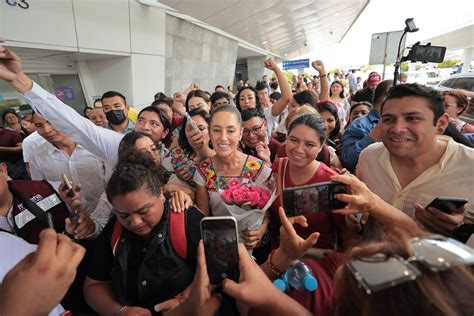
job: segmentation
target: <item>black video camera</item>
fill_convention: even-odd
[[[411,49],[411,50],[407,56],[402,58],[402,61],[410,61],[415,62],[419,61],[424,63],[431,62],[435,63],[439,63],[443,62],[446,51],[446,47],[437,46],[433,46],[429,43],[426,45],[420,45],[418,41]]]

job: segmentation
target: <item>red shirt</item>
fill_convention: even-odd
[[[344,226],[344,216],[333,214],[330,212],[319,212],[308,215],[305,215],[308,220],[308,227],[304,228],[298,225],[294,226],[298,235],[305,239],[313,232],[319,232],[320,236],[315,246],[316,248],[331,249],[335,249],[336,239],[336,228]],[[312,178],[305,183],[300,184],[296,184],[291,181],[288,166],[286,169],[284,188],[318,183],[323,182],[330,181],[331,176],[338,174],[324,163],[320,163],[320,165],[314,174]],[[272,166],[272,171],[277,175],[279,160],[282,164],[282,173],[285,169],[284,165],[288,163],[288,158],[277,158]],[[274,216],[278,219],[278,209],[280,205],[280,198],[277,198],[271,207]],[[278,181],[281,181],[281,175],[277,176]],[[277,231],[273,233],[279,233]]]

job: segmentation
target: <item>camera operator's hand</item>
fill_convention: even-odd
[[[5,41],[0,37],[0,78],[10,83],[18,92],[23,93],[31,90],[33,83],[31,79],[23,72],[21,63],[21,59],[12,51],[4,47]]]
[[[307,227],[308,225],[306,217],[302,216],[299,216],[287,218],[284,210],[281,206],[279,209],[279,215],[281,223],[280,232],[280,246],[275,253],[273,257],[275,265],[282,270],[287,268],[280,263],[283,262],[291,264],[294,261],[302,257],[309,249],[315,245],[320,235],[318,232],[314,232],[306,239],[301,238],[296,232],[293,226],[294,224],[298,224],[303,227]]]
[[[0,314],[4,316],[13,315],[46,315],[58,304],[65,294],[75,277],[77,267],[81,261],[85,253],[85,249],[81,246],[73,242],[65,235],[59,235],[52,229],[45,229],[40,234],[40,240],[36,252],[28,255],[19,262],[13,269],[8,272],[0,286]]]
[[[253,307],[257,307],[272,315],[309,315],[311,314],[298,303],[277,289],[255,262],[249,255],[244,245],[239,243],[239,259],[240,279],[238,283],[226,278],[223,283],[223,288],[224,292],[233,297],[247,306]]]
[[[451,214],[445,213],[433,207],[423,208],[418,202],[415,206],[415,216],[418,221],[426,228],[430,231],[446,235],[458,227],[463,224],[465,208],[465,205],[464,205]]]
[[[164,316],[187,316],[191,315],[202,316],[213,316],[221,304],[222,299],[221,295],[211,295],[211,287],[207,270],[204,248],[202,240],[198,244],[197,259],[197,264],[196,271],[193,282],[191,283],[190,288],[189,297],[180,305],[168,312],[163,313]]]

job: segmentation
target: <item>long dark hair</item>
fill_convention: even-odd
[[[185,105],[186,111],[189,111],[189,106],[188,104],[191,98],[196,97],[198,97],[202,99],[207,103],[211,102],[210,101],[210,99],[206,92],[202,90],[195,90],[188,93],[188,94],[185,101]]]
[[[344,91],[344,87],[341,81],[337,80],[336,80],[332,82],[329,90],[330,94],[330,96],[332,96],[332,92],[331,89],[334,84],[339,84],[341,88],[341,91],[339,95],[340,98],[343,99],[345,98]]]
[[[194,151],[189,142],[185,133],[185,129],[187,121],[187,117],[185,115],[181,126],[179,132],[179,136],[178,140],[180,148],[184,150],[188,155],[190,155],[194,153]],[[191,118],[195,116],[200,116],[207,122],[208,126],[210,122],[210,117],[209,113],[199,108],[190,110],[189,115]]]
[[[327,100],[318,103],[317,106],[318,111],[321,113],[325,111],[330,112],[334,117],[336,122],[334,130],[332,132],[328,134],[328,138],[332,140],[339,138],[340,130],[341,128],[337,109],[333,102]]]
[[[319,137],[320,142],[322,147],[326,138],[327,132],[327,128],[325,123],[323,119],[318,115],[311,113],[305,113],[296,117],[290,124],[288,130],[288,136],[294,128],[300,125],[303,125],[315,130],[315,131]]]
[[[242,92],[243,91],[247,89],[252,91],[254,93],[256,105],[257,108],[261,108],[261,105],[259,97],[256,89],[250,86],[246,87],[244,87],[238,91],[238,92],[235,98],[235,102],[238,110],[241,111],[242,111],[241,107],[240,106],[240,96]]]
[[[167,147],[171,144],[171,133],[169,132],[171,127],[171,122],[167,115],[165,111],[161,109],[154,106],[149,106],[144,108],[139,112],[138,117],[144,112],[151,112],[157,114],[164,128],[164,130],[168,130],[167,136],[162,139],[163,144]]]

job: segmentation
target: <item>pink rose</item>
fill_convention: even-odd
[[[224,203],[229,205],[233,204],[232,194],[232,190],[224,190],[221,194],[221,199],[222,199]]]
[[[260,197],[258,205],[259,209],[263,209],[268,202],[270,198],[270,194],[265,190],[261,190],[260,193]]]
[[[239,206],[247,202],[247,196],[246,192],[243,191],[243,188],[239,188],[241,189],[233,190],[232,189],[231,195],[234,204]]]
[[[249,192],[245,195],[247,195],[247,202],[248,202],[250,206],[255,207],[259,204],[260,196],[261,195],[257,192]]]
[[[239,180],[235,178],[231,179],[227,184],[227,188],[230,189],[237,189],[241,187],[242,186]]]

